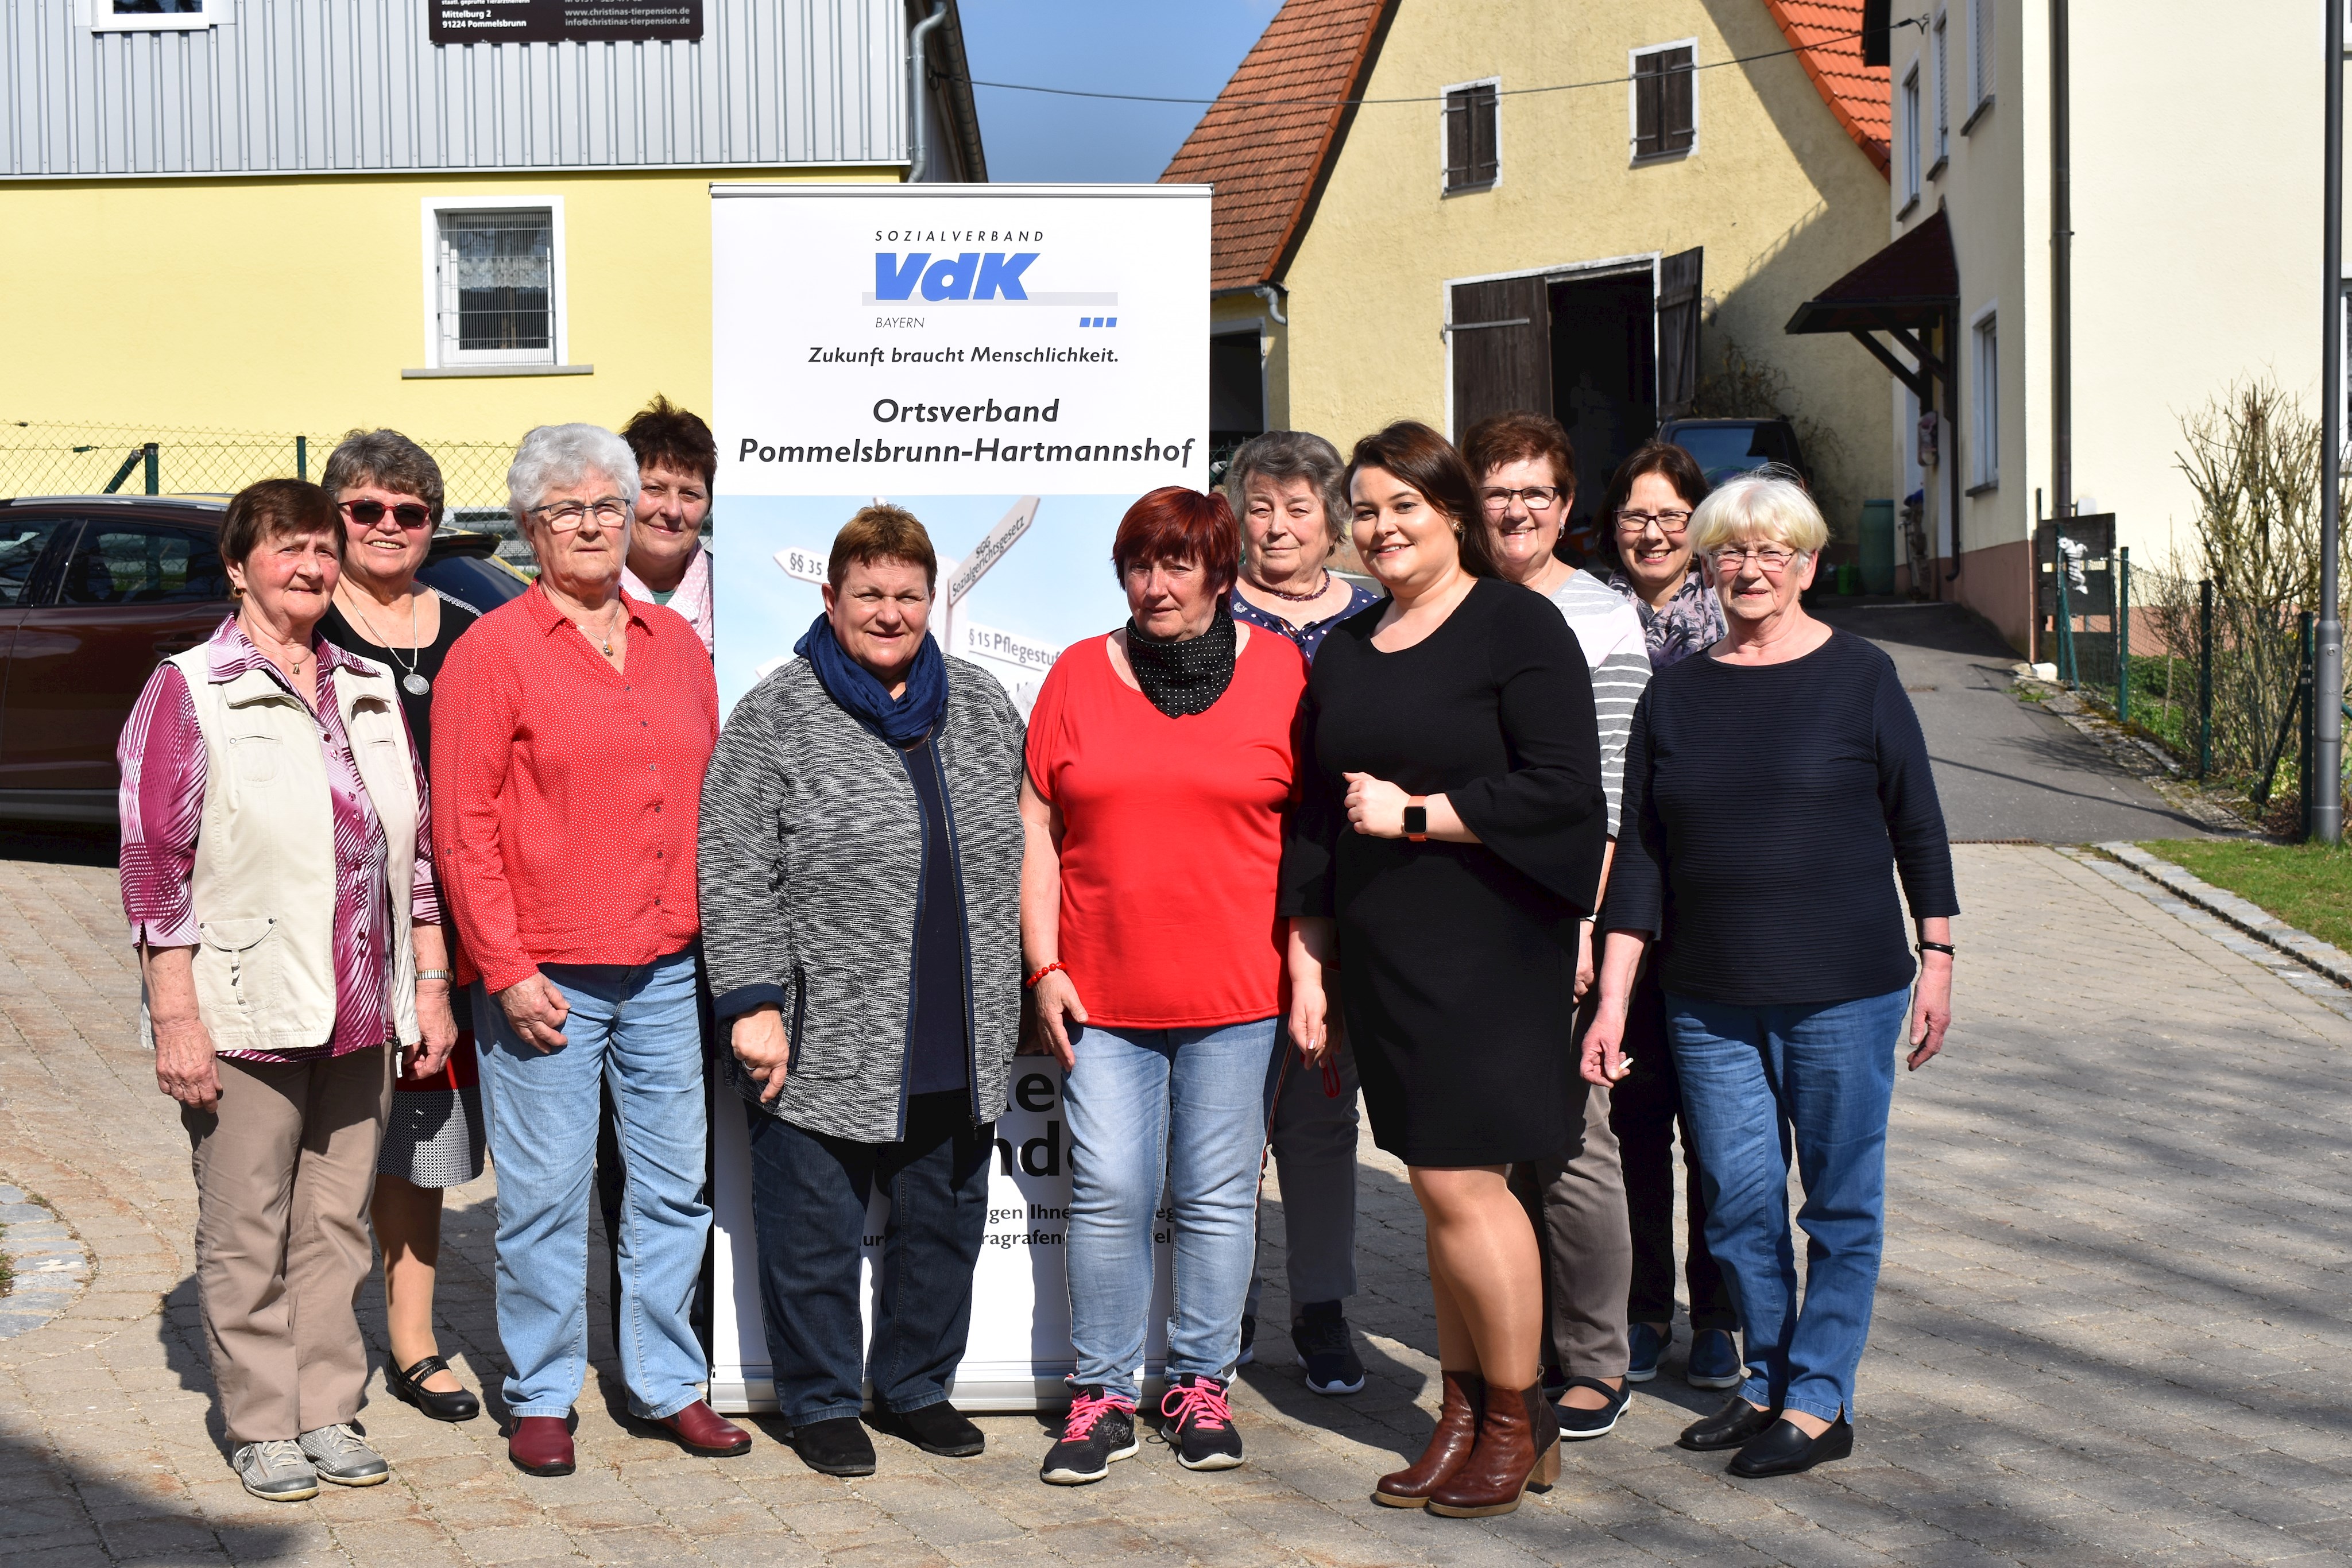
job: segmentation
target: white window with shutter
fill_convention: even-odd
[[[1932,121],[1934,129],[1932,167],[1939,169],[1946,163],[1949,152],[1948,33],[1947,14],[1940,10],[1935,14],[1932,34]]]
[[[553,368],[565,364],[566,337],[563,304],[563,231],[562,197],[500,196],[425,200],[426,365],[441,371]]]
[[[1993,98],[1998,74],[1995,49],[1995,0],[1969,0],[1969,81],[1970,120]]]
[[[1919,69],[1916,62],[1904,79],[1900,91],[1898,135],[1902,176],[1903,210],[1907,212],[1921,193],[1921,117]]]
[[[1441,141],[1444,193],[1488,190],[1499,183],[1499,78],[1454,85],[1444,89]]]
[[[1631,140],[1634,162],[1682,157],[1696,151],[1696,37],[1629,52]]]

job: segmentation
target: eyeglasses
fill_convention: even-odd
[[[1513,500],[1517,499],[1531,513],[1547,512],[1558,504],[1562,491],[1553,486],[1536,486],[1522,488],[1490,488],[1482,490],[1481,498],[1486,511],[1499,515],[1507,513]]]
[[[1670,538],[1682,537],[1686,531],[1692,513],[1688,510],[1670,510],[1655,513],[1647,513],[1627,509],[1617,512],[1615,519],[1619,530],[1630,536],[1637,536],[1654,525],[1662,534]]]
[[[381,522],[388,512],[397,524],[404,529],[415,530],[430,527],[433,521],[432,510],[420,503],[403,503],[387,507],[383,503],[372,499],[339,503],[341,508],[351,520],[364,528],[373,528]]]
[[[1751,557],[1759,570],[1768,575],[1778,576],[1801,553],[1775,545],[1727,546],[1709,553],[1715,570],[1722,573],[1736,572]]]
[[[607,497],[588,505],[574,502],[531,509],[551,532],[576,531],[592,513],[601,527],[618,527],[629,516],[630,505],[617,497]]]

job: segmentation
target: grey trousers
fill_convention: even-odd
[[[1308,1303],[1339,1301],[1358,1291],[1354,1258],[1360,1086],[1351,1051],[1343,1045],[1336,1058],[1338,1093],[1330,1094],[1324,1072],[1303,1067],[1286,1033],[1279,1042],[1268,1081],[1268,1142],[1277,1170],[1285,1212],[1287,1289],[1293,1312]],[[1254,1266],[1244,1312],[1256,1316],[1263,1280]]]
[[[1626,1312],[1633,1269],[1631,1233],[1619,1144],[1610,1123],[1610,1091],[1594,1085],[1588,1090],[1581,1149],[1567,1160],[1531,1162],[1512,1167],[1512,1184],[1528,1207],[1544,1253],[1547,1338],[1545,1361],[1571,1375],[1608,1379],[1622,1377],[1629,1362]]]

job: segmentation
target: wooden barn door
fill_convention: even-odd
[[[1451,359],[1453,437],[1458,442],[1474,424],[1493,414],[1517,410],[1552,413],[1549,309],[1545,278],[1538,276],[1455,285],[1451,290],[1448,334]]]

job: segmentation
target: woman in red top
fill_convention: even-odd
[[[1040,1473],[1049,1484],[1083,1484],[1137,1450],[1134,1418],[1152,1291],[1154,1213],[1165,1177],[1174,1234],[1175,1301],[1160,1415],[1180,1462],[1194,1469],[1234,1468],[1244,1457],[1226,1402],[1254,1253],[1256,1175],[1265,1140],[1264,1083],[1276,1037],[1287,925],[1274,912],[1283,827],[1294,784],[1293,729],[1307,671],[1290,641],[1236,625],[1226,600],[1238,570],[1238,528],[1223,497],[1167,486],[1139,499],[1120,523],[1113,556],[1132,611],[1126,628],[1069,647],[1045,679],[1031,716],[1022,805],[1027,844],[1022,888],[1024,946],[1040,1029],[1067,1071],[1064,1103],[1073,1151],[1066,1249],[1077,1396]]]

